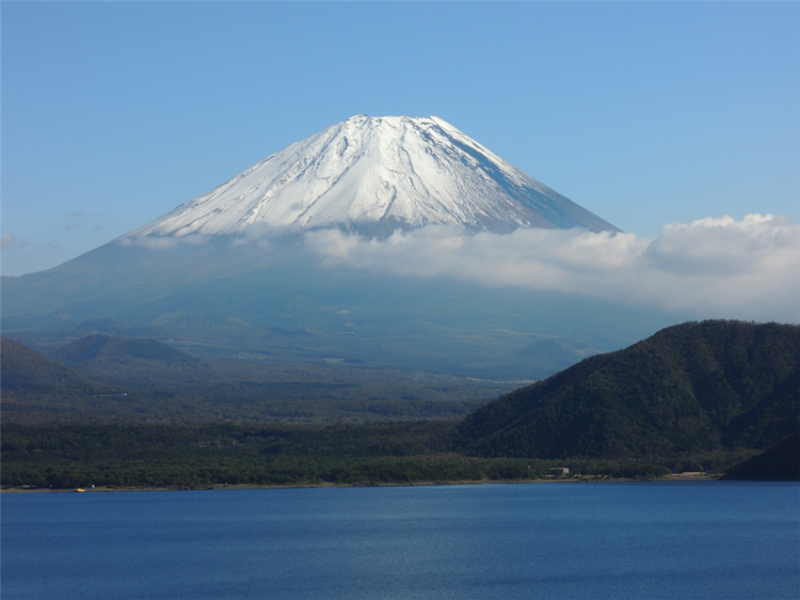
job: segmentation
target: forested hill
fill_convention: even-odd
[[[56,393],[63,396],[75,393],[97,393],[103,390],[101,386],[72,370],[18,342],[0,336],[0,355],[2,359],[2,367],[1,386],[5,403],[10,395],[37,393],[41,394]]]
[[[468,416],[460,426],[464,451],[477,456],[603,457],[650,457],[738,448],[765,449],[782,441],[800,428],[800,327],[791,325],[757,324],[729,321],[692,322],[668,328],[622,351],[591,357],[550,378],[501,397]]]
[[[197,360],[188,354],[152,339],[139,339],[99,334],[94,334],[78,340],[60,349],[52,355],[57,360],[69,363],[83,363],[96,359],[137,359],[156,360],[166,362],[188,362]]]

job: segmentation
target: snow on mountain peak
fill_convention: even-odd
[[[596,231],[618,229],[507,163],[445,121],[436,117],[370,117],[358,114],[274,154],[210,192],[184,204],[151,223],[133,231],[124,237],[244,234],[256,226],[296,230],[338,227],[388,233],[399,227],[412,228],[432,224],[452,224],[472,229],[506,233],[520,227],[566,228],[581,226]]]

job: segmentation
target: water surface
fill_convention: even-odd
[[[456,486],[248,490],[165,492],[3,494],[2,499],[2,599],[261,599],[265,598],[396,599],[670,599],[795,599],[800,596],[800,488],[797,484],[700,482],[656,483],[468,485]]]

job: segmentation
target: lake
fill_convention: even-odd
[[[2,544],[2,600],[58,598],[63,599],[407,599],[681,599],[797,599],[800,595],[800,485],[791,483],[690,482],[635,483],[558,483],[393,487],[151,492],[2,494],[0,499]]]

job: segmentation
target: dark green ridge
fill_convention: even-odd
[[[761,325],[728,321],[705,321],[672,326],[622,351],[591,357],[543,381],[507,394],[472,413],[461,423],[462,450],[474,456],[602,457],[606,458],[663,456],[746,447],[761,451],[798,430],[799,416],[798,361],[800,357],[800,327],[770,323]]]

